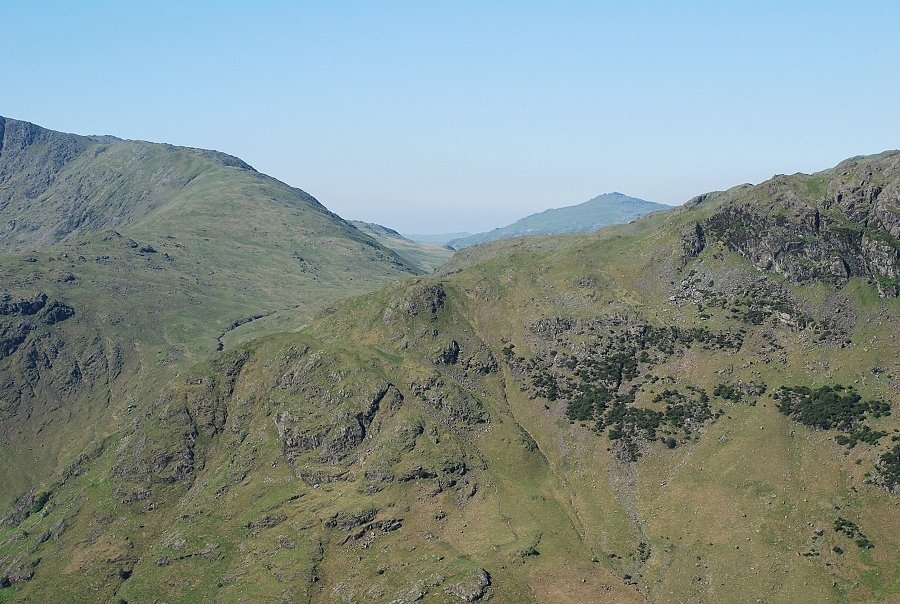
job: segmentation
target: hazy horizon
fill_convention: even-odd
[[[68,132],[100,134],[215,149],[241,157],[257,169],[307,191],[342,217],[380,223],[408,234],[490,230],[544,209],[576,204],[610,191],[675,206],[701,193],[764,180],[777,173],[822,171],[851,156],[900,147],[900,81],[885,73],[884,62],[900,51],[893,25],[900,21],[900,7],[893,3],[829,4],[761,2],[744,7],[707,2],[622,5],[601,3],[454,5],[270,3],[264,10],[229,1],[210,6],[82,4],[23,4],[5,8],[9,27],[0,41],[7,83],[0,91],[0,114]]]

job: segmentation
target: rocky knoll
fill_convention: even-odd
[[[807,177],[779,176],[755,188],[737,192],[737,202],[728,204],[697,227],[697,231],[686,240],[685,250],[695,255],[711,238],[720,240],[762,269],[775,271],[795,282],[823,281],[841,286],[852,277],[860,277],[876,284],[882,295],[892,297],[900,296],[900,152],[889,152],[878,156],[847,160],[831,170]],[[702,206],[702,198],[693,202]]]
[[[48,300],[48,295],[42,292],[30,297],[15,298],[8,292],[1,292],[0,297],[0,358],[7,357],[14,353],[25,340],[31,332],[35,331],[38,322],[49,326],[67,319],[75,314],[74,308],[58,300]]]

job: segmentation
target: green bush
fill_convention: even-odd
[[[733,386],[723,383],[721,383],[716,385],[713,391],[713,395],[733,402],[740,402],[742,397],[742,396],[739,390]]]
[[[875,547],[874,543],[870,541],[867,537],[855,523],[839,516],[835,521],[834,526],[834,531],[854,540],[857,546],[864,549],[871,549]]]
[[[50,492],[44,491],[39,494],[35,499],[32,504],[30,508],[30,513],[33,514],[41,511],[49,500],[50,496]]]

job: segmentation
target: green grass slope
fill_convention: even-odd
[[[670,209],[669,206],[632,197],[619,193],[607,193],[577,205],[550,209],[527,216],[509,225],[487,232],[470,235],[450,240],[448,245],[457,249],[488,242],[523,236],[550,235],[579,232],[590,232],[609,225],[626,223],[648,213]]]
[[[159,387],[188,366],[226,345],[232,332],[252,326],[259,333],[303,324],[327,303],[420,272],[397,255],[330,212],[309,195],[253,170],[240,160],[217,152],[101,137],[83,137],[50,131],[24,122],[3,119],[0,135],[0,222],[6,225],[0,236],[0,294],[12,304],[43,293],[49,307],[33,313],[14,311],[0,315],[0,480],[3,505],[72,458],[92,439],[117,429],[136,405],[154,402]],[[72,315],[48,322],[44,314],[54,302],[72,308]],[[282,322],[264,321],[277,315]]]
[[[445,262],[453,255],[453,251],[445,246],[419,242],[404,237],[392,229],[380,225],[358,221],[350,221],[354,226],[380,243],[385,247],[393,251],[410,264],[421,270],[422,273],[431,273]]]
[[[268,336],[224,351],[182,372],[148,404],[138,403],[115,432],[93,439],[76,458],[11,508],[0,533],[0,599],[7,601],[83,601],[510,602],[743,601],[890,602],[900,592],[900,425],[898,421],[900,305],[889,282],[897,257],[889,255],[900,182],[900,153],[854,160],[817,175],[796,175],[700,197],[686,207],[587,235],[513,240],[461,252],[435,276],[397,283],[325,309],[300,332]],[[740,224],[767,224],[770,228],[752,235]]]
[[[443,246],[453,239],[457,239],[471,235],[473,233],[465,232],[457,232],[453,233],[410,234],[410,233],[402,234],[407,238],[419,242]]]

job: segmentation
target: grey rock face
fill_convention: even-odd
[[[35,328],[35,324],[29,321],[25,321],[16,324],[7,322],[0,322],[0,359],[12,355],[25,341],[28,336]]]
[[[702,227],[699,223],[695,223],[693,227],[683,234],[682,241],[683,254],[685,259],[695,257],[701,253],[706,247],[706,239],[704,231]]]
[[[44,318],[44,323],[48,325],[53,325],[69,318],[76,313],[72,307],[55,300],[49,304],[43,316]]]
[[[456,364],[458,360],[460,351],[460,347],[457,341],[453,340],[445,347],[439,351],[435,360],[435,363],[449,365]]]
[[[446,594],[458,597],[461,600],[467,602],[474,602],[482,599],[486,594],[491,582],[490,576],[483,568],[462,581],[449,586],[446,590]]]
[[[31,490],[19,497],[12,506],[9,515],[3,521],[3,523],[13,527],[18,526],[30,513],[30,507],[34,504],[36,497],[35,489]]]
[[[437,313],[444,307],[446,296],[445,292],[442,286],[438,285],[431,285],[422,288],[421,295],[410,299],[404,309],[409,315],[416,315],[427,312],[433,320],[437,318]]]
[[[716,238],[751,261],[760,269],[779,273],[798,284],[816,280],[839,286],[844,284],[852,277],[860,277],[874,282],[882,295],[892,297],[900,296],[900,160],[900,152],[872,159],[844,162],[835,169],[821,197],[811,200],[777,178],[759,187],[772,200],[769,205],[752,200],[727,206],[698,226],[699,233],[684,245],[688,254],[697,248],[698,241],[708,236]]]
[[[10,294],[4,293],[0,298],[0,315],[33,315],[40,311],[45,305],[48,299],[47,295],[43,293],[39,293],[30,299],[24,298],[13,300]]]
[[[402,404],[403,396],[397,388],[390,384],[384,384],[367,400],[362,410],[351,413],[339,411],[327,425],[313,428],[309,428],[303,418],[287,411],[278,412],[274,419],[275,428],[285,456],[290,460],[297,454],[321,448],[320,461],[335,464],[346,458],[352,451],[362,443],[382,405],[388,410],[394,410]]]

